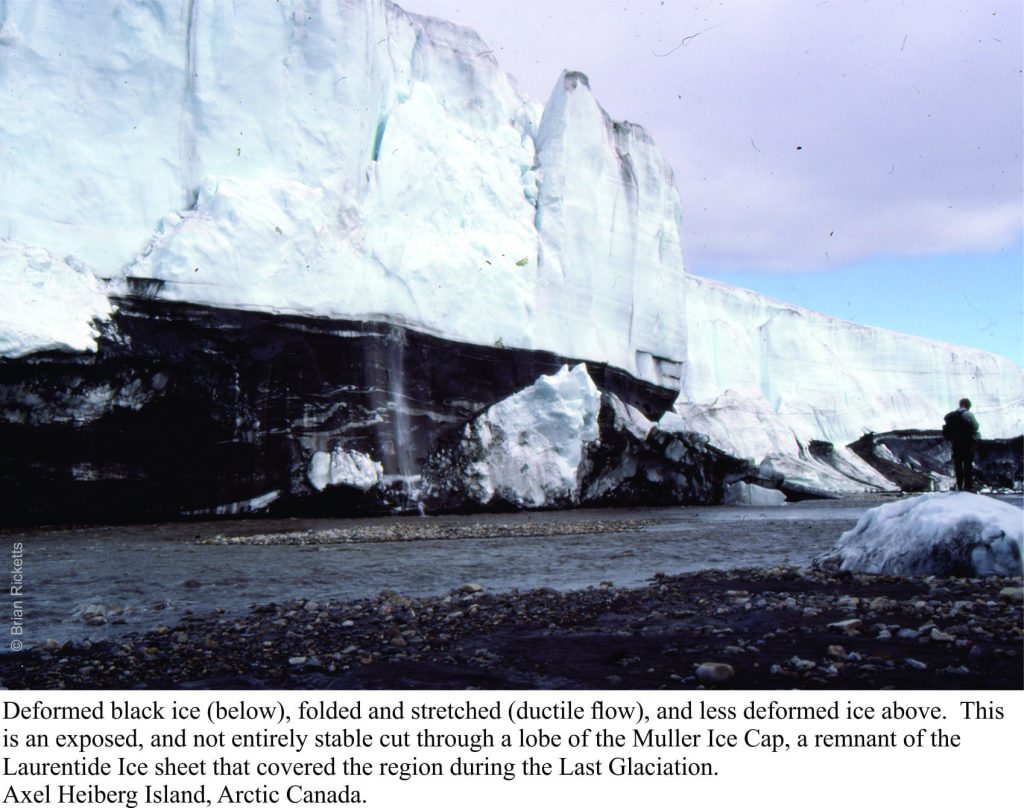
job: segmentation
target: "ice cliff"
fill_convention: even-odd
[[[585,75],[566,71],[544,105],[526,98],[475,33],[451,23],[410,14],[385,0],[282,0],[276,3],[161,0],[87,4],[42,0],[0,3],[0,187],[0,277],[11,304],[0,309],[0,352],[13,359],[45,350],[91,350],[122,296],[140,292],[164,302],[381,324],[466,344],[531,351],[611,366],[680,395],[665,428],[703,432],[726,452],[766,464],[765,473],[830,480],[835,491],[885,486],[876,473],[842,446],[869,431],[934,427],[960,395],[970,395],[987,437],[1024,433],[1024,374],[1013,362],[991,354],[858,326],[685,274],[680,243],[681,205],[670,167],[640,125],[612,120],[599,105]],[[350,447],[321,445],[312,480],[327,487]],[[810,451],[813,440],[835,444],[830,465]],[[402,381],[388,376],[383,387],[395,394]]]

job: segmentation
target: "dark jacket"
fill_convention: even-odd
[[[979,425],[977,419],[968,409],[962,407],[947,414],[945,421],[948,428],[947,438],[954,446],[971,446],[980,438]],[[946,435],[947,430],[943,430]]]

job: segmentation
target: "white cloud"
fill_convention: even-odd
[[[563,67],[583,70],[608,114],[645,124],[673,164],[684,207],[685,257],[692,270],[724,266],[802,270],[824,268],[881,254],[914,255],[999,249],[1016,242],[1024,215],[1021,149],[1022,6],[1018,3],[828,3],[600,2],[408,0],[410,10],[446,16],[477,28],[528,93],[543,100]]]

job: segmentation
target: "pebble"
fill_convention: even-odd
[[[1007,587],[1000,590],[998,594],[999,597],[1004,600],[1013,603],[1024,603],[1024,587]]]
[[[792,666],[798,670],[803,671],[807,671],[815,668],[816,664],[815,661],[802,659],[795,654],[789,661]]]
[[[108,641],[34,650],[18,656],[17,664],[0,659],[0,676],[9,687],[96,687],[167,686],[177,682],[200,684],[208,677],[242,676],[269,687],[332,686],[332,673],[341,687],[367,686],[367,682],[405,682],[406,670],[420,660],[427,666],[411,675],[440,676],[435,685],[460,688],[477,686],[482,669],[500,686],[531,680],[575,682],[573,686],[651,688],[673,682],[683,687],[730,685],[741,687],[775,686],[828,687],[841,675],[844,686],[872,689],[904,685],[907,669],[942,671],[956,677],[954,685],[929,680],[928,687],[978,687],[992,680],[1014,688],[1021,633],[1019,607],[1000,591],[1019,589],[1019,579],[949,580],[930,588],[936,599],[921,612],[920,581],[781,568],[777,570],[707,571],[677,576],[661,575],[652,586],[616,590],[611,584],[573,593],[541,590],[493,594],[467,584],[441,597],[411,598],[393,592],[346,603],[332,604],[299,598],[280,604],[265,604],[228,619],[211,613],[183,618],[180,626]],[[615,662],[621,670],[608,679],[608,668],[598,662],[566,667],[558,653],[561,640],[589,644],[591,635],[603,647],[632,649]],[[924,645],[891,660],[882,642],[897,632]],[[529,638],[543,632],[553,639],[534,657]],[[393,680],[361,666],[385,667],[401,660]],[[445,671],[470,671],[478,678],[444,680]],[[742,666],[707,660],[721,653],[746,662]],[[824,649],[821,659],[804,659],[795,649]],[[900,595],[895,599],[871,594],[881,586]],[[830,623],[822,615],[838,610],[846,619]],[[182,653],[183,642],[193,643],[197,653]],[[843,646],[856,643],[859,652],[847,652]],[[877,622],[877,613],[885,611],[886,623]],[[749,606],[772,611],[743,612]],[[841,635],[860,639],[837,643]]]
[[[735,670],[732,665],[726,663],[714,662],[705,662],[699,664],[695,670],[695,674],[697,681],[703,684],[720,684],[727,681],[735,676]]]

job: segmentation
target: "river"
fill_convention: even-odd
[[[775,508],[683,507],[334,520],[320,519],[248,520],[11,531],[0,533],[8,546],[23,544],[23,621],[25,646],[45,640],[95,640],[176,623],[186,613],[241,612],[256,604],[300,598],[322,601],[356,599],[387,589],[414,596],[439,594],[472,581],[494,592],[541,587],[564,589],[582,588],[609,581],[621,587],[641,584],[660,572],[670,574],[701,569],[803,565],[832,547],[837,538],[881,498],[798,502]],[[347,540],[324,544],[249,544],[268,536],[318,537],[342,525]],[[415,533],[463,535],[458,540],[360,541],[360,534],[392,533],[399,539],[413,527]],[[242,543],[203,544],[210,540]]]

